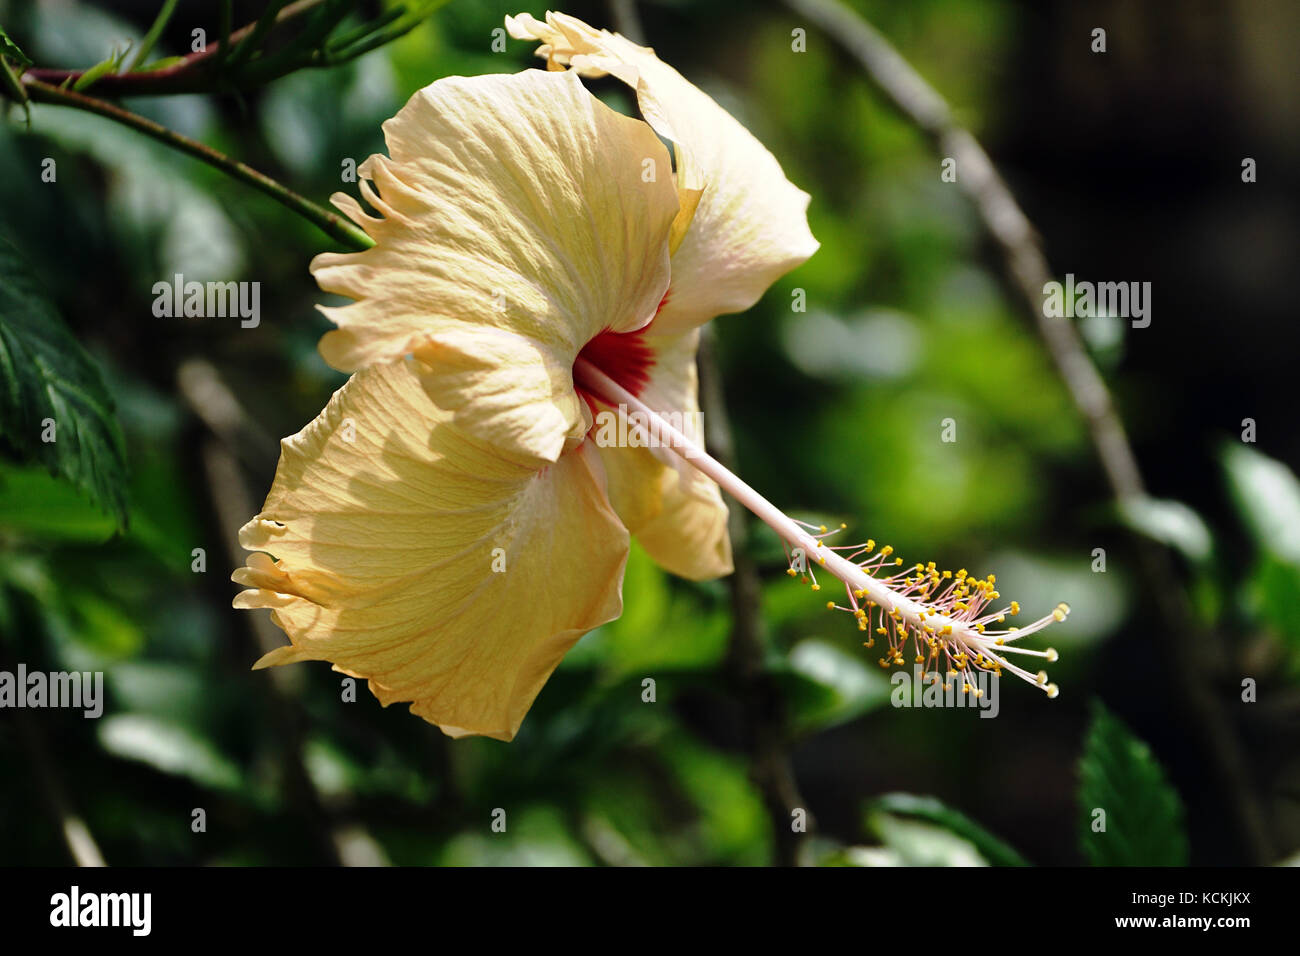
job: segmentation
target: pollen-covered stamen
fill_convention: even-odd
[[[887,649],[877,662],[884,668],[910,663],[923,666],[922,673],[935,681],[961,676],[964,683],[970,671],[987,671],[1000,676],[1004,669],[1055,697],[1058,691],[1042,671],[1033,674],[1008,659],[1012,653],[1055,661],[1058,653],[1053,649],[1039,650],[1014,646],[1009,643],[1066,618],[1069,605],[1059,604],[1052,613],[1023,628],[989,629],[1021,611],[1017,602],[991,612],[987,609],[1000,597],[993,574],[982,580],[969,575],[965,569],[954,572],[938,569],[933,562],[886,574],[884,569],[902,565],[888,544],[876,552],[874,540],[857,545],[839,546],[833,551],[852,550],[852,559],[867,553],[872,556],[836,569],[846,588],[851,606],[827,605],[854,614],[860,630],[873,633],[863,644],[873,647],[877,636],[886,639]],[[814,555],[820,565],[838,564],[839,556]],[[822,540],[814,540],[814,546],[829,551]],[[865,614],[857,602],[867,600]]]
[[[1029,672],[1007,659],[1012,652],[1056,660],[1054,649],[1038,652],[1010,644],[1067,617],[1069,605],[1059,604],[1052,613],[1022,628],[988,629],[1021,612],[1015,600],[1000,610],[987,610],[999,597],[994,574],[979,580],[964,570],[940,571],[933,562],[901,570],[903,562],[888,544],[877,549],[874,540],[849,545],[827,546],[825,539],[835,533],[822,526],[792,519],[661,418],[628,391],[591,364],[580,359],[575,365],[575,378],[606,399],[621,403],[659,423],[661,440],[713,480],[778,533],[787,549],[790,575],[812,577],[813,590],[821,590],[812,568],[827,572],[845,584],[848,606],[828,600],[827,608],[854,614],[860,630],[871,633],[864,643],[870,648],[880,636],[888,646],[879,662],[884,667],[903,665],[908,652],[933,680],[948,681],[976,670],[1001,675],[1004,670],[1043,690],[1050,697],[1058,696],[1057,686],[1049,682],[1045,671]],[[796,563],[793,548],[801,552]]]

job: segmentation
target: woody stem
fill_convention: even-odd
[[[123,125],[200,160],[230,176],[259,190],[310,222],[339,242],[359,252],[375,244],[366,233],[338,214],[310,201],[268,176],[204,144],[112,103],[74,91],[33,79],[29,70],[23,81],[23,88],[32,102],[65,106],[96,114]]]

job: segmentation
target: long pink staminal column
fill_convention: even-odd
[[[1006,656],[1013,653],[1055,661],[1055,649],[1037,650],[1016,646],[1012,643],[1065,618],[1070,608],[1060,603],[1050,614],[1024,627],[990,632],[986,627],[1020,611],[1016,601],[1006,610],[982,613],[988,602],[1001,596],[992,588],[993,576],[987,582],[935,570],[934,565],[915,565],[915,579],[902,572],[883,579],[873,575],[890,564],[901,566],[902,560],[886,561],[893,550],[887,546],[874,557],[858,564],[839,553],[848,550],[852,557],[873,551],[875,542],[831,548],[822,540],[829,535],[824,526],[817,535],[787,515],[649,407],[586,359],[580,357],[574,364],[575,383],[591,393],[642,415],[649,428],[629,418],[629,427],[638,431],[645,444],[666,447],[710,478],[774,530],[789,547],[802,550],[809,563],[830,573],[846,586],[848,607],[829,602],[828,607],[852,612],[865,632],[874,610],[880,621],[875,633],[890,637],[890,652],[881,665],[902,664],[901,649],[909,639],[917,649],[916,663],[937,664],[940,654],[947,661],[949,677],[964,672],[969,664],[1000,675],[1002,667],[1055,697],[1058,691],[1043,671],[1032,673],[1010,663]],[[920,653],[923,642],[930,653]]]

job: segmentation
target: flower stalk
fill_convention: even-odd
[[[999,597],[994,576],[978,580],[964,571],[940,571],[931,563],[884,575],[886,568],[902,568],[903,562],[888,544],[878,550],[874,541],[836,546],[825,541],[846,527],[832,530],[795,521],[639,399],[590,362],[579,357],[574,367],[575,382],[581,387],[622,408],[640,413],[641,421],[629,420],[629,428],[643,431],[645,440],[669,449],[710,478],[779,535],[792,559],[788,574],[811,579],[813,590],[820,591],[815,569],[823,569],[845,586],[845,604],[827,601],[827,609],[850,612],[857,620],[859,630],[871,633],[863,645],[873,647],[877,635],[888,640],[888,649],[880,661],[881,667],[902,666],[908,645],[934,682],[963,676],[965,692],[973,689],[965,674],[972,668],[1000,675],[1005,670],[1044,691],[1050,699],[1058,695],[1058,687],[1048,681],[1046,671],[1031,672],[1010,661],[1012,655],[1056,661],[1055,649],[1037,650],[1020,646],[1015,642],[1067,617],[1069,606],[1061,603],[1051,613],[1022,628],[990,629],[1020,612],[1017,601],[1000,610],[988,609]]]

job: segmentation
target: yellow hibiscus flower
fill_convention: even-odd
[[[843,581],[860,628],[875,608],[892,647],[952,623],[931,647],[934,658],[993,669],[984,642],[972,578],[951,591],[949,605],[926,604],[926,588],[851,562],[776,510],[671,425],[699,418],[694,361],[700,326],[717,315],[748,309],[777,278],[817,250],[805,217],[809,196],[788,182],[775,158],[729,114],[645,48],[560,14],[506,18],[513,36],[537,40],[548,70],[440,80],[420,91],[383,127],[388,151],[361,164],[360,192],[376,216],[342,193],[332,201],[376,243],[366,252],[318,255],[311,267],[322,289],[353,301],[323,312],[338,326],[319,343],[329,364],[354,374],[315,421],[283,443],[281,462],[264,508],[239,534],[251,556],[233,579],[248,586],[234,605],[267,609],[291,640],[254,666],[322,659],[368,683],[383,705],[399,701],[452,736],[478,734],[510,740],[558,661],[583,634],[622,613],[621,582],[631,534],[669,572],[702,580],[732,571],[719,483]],[[616,404],[667,430],[675,447],[595,441],[597,414]],[[579,77],[613,75],[634,89],[644,121],[617,114],[586,90]]]

